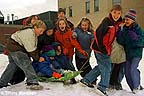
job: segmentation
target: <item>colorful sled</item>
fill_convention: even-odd
[[[46,77],[38,77],[37,79],[41,82],[64,82],[69,80],[79,75],[82,71],[67,71],[69,72],[65,72],[63,77],[57,79],[53,77],[48,78]]]

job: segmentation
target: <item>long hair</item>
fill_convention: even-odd
[[[56,23],[56,26],[58,30],[60,30],[59,26],[59,22],[62,21],[64,21],[66,25],[66,29],[65,27],[66,31],[71,29],[70,28],[70,27],[67,22],[65,18],[59,18]]]
[[[93,33],[94,32],[93,28],[93,24],[92,24],[91,20],[85,17],[83,17],[78,24],[77,27],[81,26],[82,22],[87,22],[88,24],[88,31]]]

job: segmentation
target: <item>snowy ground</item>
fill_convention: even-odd
[[[21,83],[16,85],[10,86],[9,87],[0,89],[0,96],[100,96],[98,95],[97,95],[94,88],[90,88],[82,86],[80,85],[82,84],[78,83],[73,85],[64,85],[61,83],[55,82],[43,83],[39,83],[44,86],[44,90],[36,91],[32,91],[25,88],[25,82],[23,82]],[[109,96],[144,96],[144,89],[143,91],[139,91],[138,93],[134,95],[130,90],[124,78],[122,82],[122,83],[124,90],[118,91],[114,90],[110,91],[108,91]],[[5,68],[8,63],[8,59],[6,55],[0,54],[0,77]],[[139,68],[140,68],[141,72],[141,83],[144,87],[144,57],[144,52],[143,54],[143,59],[141,60]],[[91,63],[93,67],[96,65],[96,62],[94,57],[92,53]],[[78,76],[77,77],[76,79],[78,80],[82,77]]]

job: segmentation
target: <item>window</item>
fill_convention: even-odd
[[[94,0],[94,12],[99,11],[99,0]]]
[[[112,0],[113,5],[119,4],[120,5],[121,4],[121,0]]]
[[[90,1],[88,1],[84,4],[86,4],[86,14],[90,13]]]
[[[70,6],[69,9],[69,17],[72,17],[72,6]]]

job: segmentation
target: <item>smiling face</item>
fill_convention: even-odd
[[[122,12],[117,10],[112,10],[111,13],[113,20],[116,21],[121,17]]]
[[[81,28],[85,33],[87,31],[89,27],[88,22],[89,21],[82,21],[81,24]]]
[[[60,30],[61,31],[65,31],[66,27],[66,24],[64,20],[60,20],[58,24],[58,26]]]
[[[135,22],[135,21],[131,19],[126,17],[125,20],[125,24],[126,26],[130,26],[131,24]]]

